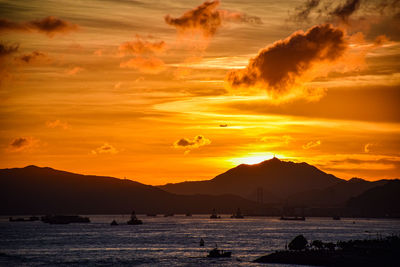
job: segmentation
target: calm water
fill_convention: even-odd
[[[251,261],[262,255],[285,247],[285,244],[297,235],[302,234],[309,240],[319,239],[325,241],[373,238],[379,233],[383,236],[400,233],[400,221],[384,219],[343,219],[339,221],[334,221],[329,218],[309,218],[305,221],[281,221],[276,218],[256,217],[250,217],[243,219],[230,219],[227,214],[218,220],[211,220],[205,215],[164,217],[160,216],[156,217],[137,216],[144,221],[144,225],[128,225],[110,226],[109,223],[114,219],[122,223],[128,220],[130,216],[99,215],[95,216],[91,215],[91,224],[50,225],[38,222],[8,222],[6,217],[0,219],[0,265],[29,266],[75,265],[116,266],[120,265],[165,266],[207,266],[211,265],[226,266],[258,266]],[[232,251],[232,257],[227,259],[212,259],[206,258],[207,252],[216,245],[222,249]],[[205,241],[205,247],[199,247],[199,241],[202,237]],[[284,266],[282,265],[267,265],[271,266]]]

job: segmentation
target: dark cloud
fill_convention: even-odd
[[[260,18],[255,16],[249,16],[245,14],[238,12],[232,12],[225,10],[218,10],[217,8],[221,1],[215,0],[217,1],[207,1],[195,8],[184,13],[181,17],[173,18],[169,15],[165,15],[165,22],[170,25],[176,27],[179,32],[183,33],[187,32],[200,31],[205,37],[209,37],[215,34],[218,28],[222,25],[223,21],[242,23],[261,24],[262,22]]]
[[[299,21],[308,20],[310,13],[317,8],[320,2],[320,0],[308,0],[306,3],[300,6],[295,8],[296,12],[293,17],[296,21]]]
[[[296,32],[286,39],[279,41],[268,47],[261,50],[257,56],[249,61],[248,66],[244,69],[231,71],[227,76],[227,81],[233,88],[242,87],[253,87],[264,88],[273,96],[277,96],[288,93],[298,78],[299,78],[316,63],[323,62],[333,62],[342,56],[348,45],[344,38],[344,32],[340,29],[328,24],[314,26],[306,32]]]
[[[25,54],[20,56],[15,59],[18,60],[22,61],[26,63],[30,63],[37,60],[41,58],[46,58],[47,56],[43,52],[37,51],[33,51],[33,52],[29,54]]]
[[[37,146],[38,142],[39,141],[31,137],[18,137],[11,141],[11,142],[9,145],[9,150],[13,152],[23,151],[31,149]]]
[[[78,25],[69,22],[52,16],[49,16],[44,18],[26,22],[14,22],[4,19],[0,19],[0,32],[13,32],[17,31],[26,32],[30,32],[34,31],[46,34],[50,37],[52,37],[56,34],[61,33],[66,33],[78,30]]]
[[[17,52],[19,48],[19,45],[17,44],[9,45],[2,43],[0,43],[0,61],[1,59],[1,58],[5,57]]]
[[[184,148],[190,150],[188,149],[198,148],[198,147],[210,144],[211,142],[210,140],[201,135],[197,135],[191,140],[186,138],[182,138],[178,140],[174,143],[174,147],[177,148]]]
[[[340,5],[335,8],[330,14],[333,16],[335,16],[341,19],[342,21],[347,22],[349,17],[356,11],[357,11],[360,6],[360,0],[348,0],[342,5]]]
[[[27,145],[29,143],[28,139],[24,138],[23,138],[19,137],[21,138],[17,138],[13,140],[10,144],[10,146],[16,148],[20,148]]]

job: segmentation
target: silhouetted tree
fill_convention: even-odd
[[[301,250],[305,249],[308,242],[306,238],[302,235],[298,235],[290,242],[288,246],[290,250]]]

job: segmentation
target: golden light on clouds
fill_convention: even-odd
[[[83,6],[81,2],[43,0],[39,6],[29,1],[1,1],[0,32],[3,36],[0,45],[0,168],[19,167],[33,164],[81,173],[124,177],[149,184],[208,179],[238,164],[255,164],[274,157],[312,164],[325,171],[346,179],[355,176],[371,180],[400,177],[400,29],[397,15],[400,8],[398,1],[361,1],[355,6],[346,6],[353,1],[330,2],[326,0],[305,2],[300,0],[290,1],[187,1],[90,1]],[[68,9],[54,8],[68,4]]]

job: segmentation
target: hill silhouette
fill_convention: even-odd
[[[372,182],[368,181],[358,178],[353,178],[347,181],[344,180],[326,188],[320,189],[309,190],[298,193],[291,195],[288,199],[289,205],[294,203],[299,206],[307,206],[330,207],[345,206],[347,201],[351,198],[357,196],[361,194],[367,190],[378,186],[386,184],[389,180],[381,180]]]
[[[320,190],[346,181],[326,173],[306,163],[296,163],[288,161],[282,161],[277,158],[273,158],[262,162],[258,164],[250,165],[242,164],[227,171],[210,180],[204,181],[195,181],[172,184],[168,184],[158,187],[168,192],[179,194],[204,194],[204,193],[216,195],[223,194],[235,194],[251,200],[257,200],[257,188],[263,188],[263,202],[280,202],[284,201],[290,196],[297,193],[313,190]]]
[[[189,211],[193,213],[209,213],[215,207],[219,213],[230,213],[239,207],[244,211],[262,208],[259,204],[234,195],[212,196],[204,195],[182,196],[166,192],[158,188],[129,180],[99,176],[81,175],[52,169],[47,167],[43,168],[34,166],[29,166],[24,168],[17,168],[0,170],[0,214],[37,214],[60,213],[91,214],[104,214],[129,213],[134,209],[138,213],[185,213]]]
[[[364,216],[385,217],[400,217],[400,180],[396,179],[397,180],[389,180],[383,185],[374,187],[370,189],[355,197],[350,198],[347,203],[348,208],[349,208],[353,211],[351,212],[357,216]]]

